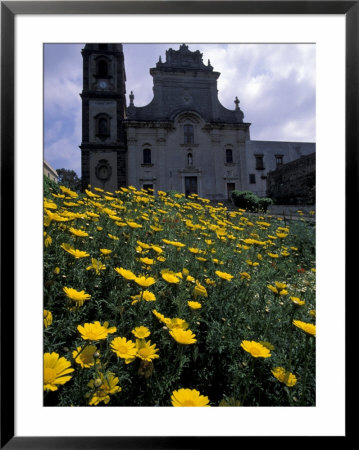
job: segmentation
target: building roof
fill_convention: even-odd
[[[183,44],[178,50],[170,49],[166,51],[166,61],[162,62],[161,57],[154,68],[149,69],[153,79],[153,88],[154,96],[151,102],[143,107],[136,107],[134,103],[135,96],[131,90],[130,103],[126,111],[128,120],[143,121],[173,121],[178,114],[185,111],[197,112],[206,122],[225,123],[243,123],[244,114],[239,107],[239,99],[234,96],[235,109],[231,110],[227,109],[218,100],[217,80],[221,73],[214,71],[209,60],[207,66],[203,62],[203,55],[198,50],[194,51],[189,50],[187,45]]]

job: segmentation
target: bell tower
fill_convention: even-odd
[[[122,44],[86,44],[82,50],[83,64],[83,89],[80,95],[82,99],[82,142],[80,146],[81,152],[82,188],[85,189],[89,186],[102,188],[106,191],[113,192],[126,184],[126,146],[123,122],[125,118],[126,102],[126,91],[125,84],[126,80],[123,49]]]

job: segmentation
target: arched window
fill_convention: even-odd
[[[184,127],[184,143],[187,144],[194,144],[194,129],[193,125],[189,124],[185,124]]]
[[[99,135],[108,135],[108,122],[106,118],[100,118],[99,121]]]
[[[151,164],[151,149],[147,148],[143,149],[143,164]]]
[[[233,154],[232,149],[228,149],[230,148],[226,149],[226,163],[233,163]]]
[[[102,59],[98,62],[98,77],[100,78],[104,78],[108,76],[108,64],[106,60]]]
[[[106,138],[110,136],[110,117],[104,114],[100,114],[95,117],[96,123],[96,136],[102,139]]]

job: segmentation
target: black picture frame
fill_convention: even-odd
[[[359,105],[359,1],[216,1],[151,1],[1,1],[1,186],[0,190],[1,208],[0,212],[1,224],[1,385],[0,389],[1,413],[1,433],[0,448],[11,449],[121,449],[198,448],[236,445],[237,437],[208,437],[204,436],[192,437],[181,436],[175,437],[158,436],[154,437],[80,437],[35,437],[15,436],[14,373],[14,284],[15,280],[14,267],[14,200],[14,75],[14,48],[15,16],[19,14],[182,14],[328,14],[345,15],[346,25],[346,121],[345,130],[346,136],[345,223],[346,236],[354,236],[356,231],[356,221],[349,219],[349,208],[358,205],[358,193]],[[345,260],[347,268],[357,243],[351,242],[349,252],[347,239]],[[346,271],[346,297],[350,289],[352,279]],[[346,423],[346,434],[343,438],[349,438],[349,423]],[[346,362],[346,369],[350,371],[350,360]],[[348,398],[346,398],[346,408],[348,408]],[[346,326],[346,342],[348,332]]]

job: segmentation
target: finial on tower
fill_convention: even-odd
[[[131,105],[135,104],[133,103],[134,99],[134,95],[132,90],[129,96],[130,101],[130,105]]]
[[[234,101],[234,102],[236,106],[235,105],[235,110],[239,110],[239,106],[240,100],[239,102],[237,95]]]

